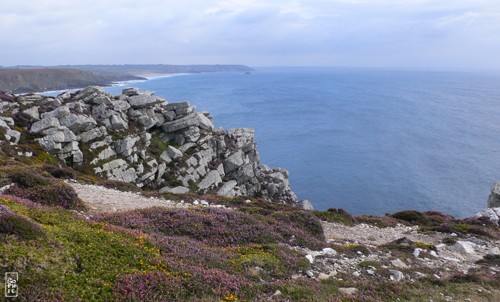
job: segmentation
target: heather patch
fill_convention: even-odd
[[[62,178],[69,173],[64,169],[45,166],[35,166],[31,167],[19,165],[9,165],[0,168],[0,178],[4,184],[14,184],[7,189],[4,193],[26,199],[46,205],[55,206],[59,206],[70,209],[83,209],[84,207],[73,188],[62,181],[53,177],[48,171],[51,171]]]
[[[241,245],[254,243],[258,244],[284,242],[295,242],[300,245],[317,248],[323,245],[323,236],[321,226],[318,222],[306,214],[300,217],[304,220],[295,222],[279,213],[275,217],[253,216],[247,213],[231,210],[214,208],[180,209],[151,208],[121,213],[101,215],[100,220],[123,227],[142,230],[148,233],[157,233],[169,236],[183,236],[194,239],[213,246],[220,246]],[[300,228],[306,223],[307,229]],[[318,223],[313,226],[313,222]]]
[[[29,240],[44,236],[45,234],[42,230],[37,224],[26,218],[13,212],[7,207],[4,205],[0,205],[0,238],[5,240],[7,235],[13,235],[17,238],[24,240]]]

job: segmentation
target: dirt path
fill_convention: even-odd
[[[184,208],[192,205],[187,203],[151,197],[145,197],[137,193],[129,192],[125,192],[94,185],[86,185],[73,182],[68,182],[75,190],[84,203],[91,208],[91,211],[102,212],[113,212],[122,211],[159,206],[177,208]]]
[[[405,237],[411,240],[435,245],[439,244],[446,235],[443,233],[434,233],[430,235],[418,233],[418,226],[409,226],[399,225],[395,227],[379,228],[378,227],[365,224],[360,224],[352,226],[348,226],[341,224],[323,222],[323,227],[327,240],[334,241],[348,240],[354,243],[376,246],[382,245],[401,238]]]

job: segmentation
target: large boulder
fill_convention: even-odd
[[[214,126],[211,120],[204,115],[200,113],[192,113],[183,117],[166,123],[162,125],[163,132],[169,133],[177,131],[188,128],[192,126],[196,126],[206,130],[213,130]]]
[[[226,174],[231,172],[237,169],[242,166],[245,162],[244,161],[244,154],[241,150],[237,150],[235,153],[231,154],[228,158],[224,160],[223,164],[224,166],[224,170]]]
[[[71,113],[69,114],[64,116],[60,118],[59,119],[60,124],[63,126],[67,127],[72,131],[77,134],[81,132],[84,132],[93,129],[97,124],[97,122],[91,117],[84,115],[79,115]]]
[[[211,171],[207,173],[207,174],[198,185],[199,190],[204,190],[209,189],[215,187],[220,184],[222,180],[217,170],[211,170]]]
[[[46,117],[41,120],[36,122],[31,125],[30,131],[33,133],[39,132],[43,130],[60,126],[59,120],[57,118],[53,117]]]

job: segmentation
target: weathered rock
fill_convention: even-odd
[[[80,100],[84,102],[85,103],[94,103],[93,100],[99,97],[98,102],[94,104],[97,104],[102,103],[102,96],[108,96],[108,94],[103,91],[100,87],[95,86],[91,86],[81,90],[80,90],[74,98],[76,100]]]
[[[40,119],[39,108],[38,106],[33,106],[35,107],[28,108],[22,112],[28,115],[33,118],[33,119],[38,120]]]
[[[172,159],[167,151],[163,151],[161,155],[160,154],[160,159],[167,163],[173,162],[172,161]]]
[[[407,269],[408,267],[408,265],[404,263],[404,262],[399,259],[395,259],[391,261],[391,265],[397,268],[403,269]]]
[[[222,196],[226,196],[228,197],[235,196],[235,192],[234,189],[237,185],[237,183],[235,180],[231,180],[229,181],[224,183],[221,188],[217,191],[217,195]]]
[[[179,102],[175,103],[170,103],[165,106],[165,109],[168,111],[173,111],[181,109],[190,107],[190,103],[188,102]]]
[[[497,182],[492,186],[490,195],[488,201],[488,207],[492,208],[499,207],[500,207],[500,182]]]
[[[41,114],[41,118],[43,119],[46,118],[51,117],[55,118],[60,119],[70,114],[70,111],[68,106],[61,106],[52,111]]]
[[[198,185],[198,189],[203,190],[215,187],[216,186],[222,182],[222,180],[217,170],[212,170],[208,172],[208,173]]]
[[[223,196],[235,196],[239,195],[258,196],[270,201],[275,200],[288,203],[295,203],[296,197],[290,188],[287,171],[280,169],[272,169],[260,164],[259,155],[255,147],[253,129],[232,129],[226,132],[221,128],[215,129],[209,112],[195,113],[195,107],[186,102],[168,104],[165,100],[155,96],[150,92],[141,92],[137,89],[131,88],[124,89],[123,94],[114,97],[97,87],[88,87],[74,93],[65,93],[55,97],[25,97],[22,104],[13,96],[0,102],[0,111],[9,109],[14,114],[22,109],[22,127],[30,128],[32,133],[38,133],[42,136],[36,140],[43,148],[68,164],[90,164],[97,174],[105,178],[134,182],[140,187],[154,182],[154,187],[177,181],[184,186],[167,189],[176,192],[186,192],[187,188],[195,185],[201,190],[214,190]],[[0,127],[4,128],[5,138],[13,143],[18,141],[18,136],[12,118],[0,115]],[[154,143],[155,148],[163,148],[161,141],[179,143],[179,147],[170,147],[159,156],[154,150],[148,147]],[[54,110],[39,114],[48,108]],[[83,154],[90,154],[89,158],[83,158]],[[222,184],[222,176],[226,180]]]
[[[126,88],[122,90],[122,94],[128,96],[134,96],[139,95],[139,90],[138,88],[128,87],[130,88]]]
[[[41,101],[42,99],[43,101],[43,96],[39,94],[25,94],[27,95],[22,95],[18,97],[17,96],[17,101],[21,103],[36,103]],[[9,99],[13,101],[15,100],[11,99]]]
[[[133,109],[148,108],[154,106],[154,105],[166,102],[166,100],[162,98],[154,96],[150,96],[145,94],[139,94],[141,95],[136,95],[128,97],[127,100]]]
[[[182,116],[186,115],[195,111],[195,107],[193,106],[189,106],[189,107],[177,109],[175,111],[176,115],[181,116]]]
[[[204,115],[200,113],[198,113],[196,114],[199,122],[199,126],[201,129],[208,130],[210,131],[214,129],[214,125],[212,121]]]
[[[81,140],[81,141],[85,143],[96,139],[97,138],[101,137],[107,134],[106,129],[105,127],[98,127],[100,128],[95,128],[85,132],[79,134],[78,136]]]
[[[143,126],[145,130],[149,129],[155,126],[156,124],[156,120],[147,116],[141,116],[138,120],[139,123]]]
[[[458,240],[453,247],[459,252],[463,254],[474,254],[477,247],[478,246],[474,243],[469,241],[464,241]]]
[[[475,217],[486,217],[492,222],[498,224],[500,224],[500,207],[495,207],[497,208],[487,208],[480,212],[475,215]]]
[[[168,111],[163,113],[163,117],[165,121],[165,122],[169,122],[174,120],[176,117],[176,113],[173,111]]]
[[[183,153],[179,150],[176,148],[172,146],[169,146],[167,150],[169,156],[174,160],[175,160],[182,157],[183,155]]]
[[[32,124],[30,131],[33,133],[39,132],[43,130],[51,128],[60,126],[59,120],[57,118],[53,117],[46,117],[48,118],[43,118],[43,119]]]
[[[120,115],[116,114],[113,114],[109,119],[109,129],[114,130],[121,130],[128,129],[128,124]]]
[[[390,279],[394,281],[398,282],[404,279],[404,276],[402,272],[398,270],[396,270],[390,269],[389,271],[391,275],[390,274]]]
[[[132,149],[134,146],[136,142],[140,140],[140,138],[136,136],[130,136],[122,139],[118,140],[114,143],[114,148],[117,154],[120,155],[124,156],[128,156],[132,154]]]
[[[346,288],[342,287],[338,288],[338,289],[341,294],[350,296],[355,295],[358,291],[358,289],[353,287]]]
[[[59,118],[59,121],[61,125],[69,128],[73,132],[79,134],[77,133],[88,131],[94,128],[97,124],[97,122],[91,117],[84,115],[80,115],[72,114],[72,113]]]
[[[223,162],[224,168],[224,170],[226,174],[231,172],[242,166],[244,163],[244,154],[241,150],[237,150],[236,152],[232,154]]]
[[[5,138],[9,141],[14,144],[16,144],[19,142],[21,135],[21,133],[15,130],[7,129],[5,136]]]
[[[305,200],[300,201],[296,204],[300,207],[305,210],[312,210],[310,211],[314,210],[314,208],[312,204],[309,200],[305,199]]]
[[[169,192],[169,193],[178,194],[185,194],[189,192],[190,191],[189,188],[181,186],[178,186],[173,188],[169,187],[164,187],[159,190],[160,193]]]

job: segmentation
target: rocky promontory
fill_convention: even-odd
[[[188,102],[170,103],[165,99],[150,92],[131,88],[124,89],[121,95],[113,96],[98,87],[89,87],[72,93],[66,92],[55,97],[32,94],[17,96],[5,93],[0,95],[0,128],[5,140],[15,146],[20,141],[33,143],[73,168],[108,179],[133,183],[139,187],[180,194],[191,192],[217,194],[221,196],[240,196],[261,197],[267,200],[294,205],[298,200],[289,185],[288,172],[280,168],[271,168],[261,163],[254,139],[254,130],[246,128],[230,129],[215,128],[210,112],[196,112],[196,108]],[[19,150],[20,154],[32,154],[30,150]]]

